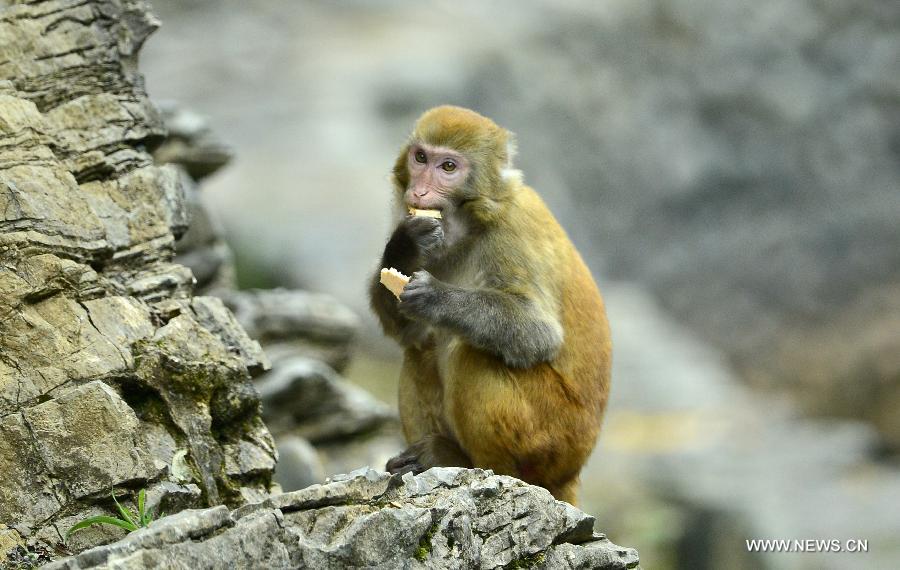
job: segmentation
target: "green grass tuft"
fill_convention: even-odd
[[[119,513],[121,518],[112,516],[102,515],[89,517],[77,523],[68,529],[65,536],[66,540],[74,532],[88,527],[95,524],[105,524],[122,528],[129,532],[131,532],[147,526],[154,520],[154,515],[150,512],[145,510],[145,502],[146,494],[145,489],[141,489],[138,494],[137,501],[138,513],[133,512],[119,503],[113,491],[111,491],[112,498]]]

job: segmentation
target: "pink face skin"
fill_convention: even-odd
[[[419,209],[434,209],[441,210],[450,209],[452,205],[451,198],[458,187],[465,183],[470,167],[469,161],[458,152],[448,148],[436,147],[422,143],[415,143],[410,146],[407,163],[410,174],[410,183],[404,195],[405,201],[409,206]]]

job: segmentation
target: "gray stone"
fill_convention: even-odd
[[[158,473],[144,449],[139,431],[139,422],[133,411],[110,386],[100,381],[94,381],[63,392],[51,400],[26,409],[24,415],[38,450],[48,471],[61,481],[70,496],[80,498],[109,489],[115,483],[139,479],[144,480],[151,479]]]
[[[321,461],[315,448],[305,439],[290,435],[286,435],[276,439],[279,460],[275,470],[274,478],[284,491],[291,491],[302,489],[325,480],[325,472]]]
[[[257,385],[263,404],[263,414],[274,434],[289,433],[303,437],[315,444],[326,441],[340,439],[370,431],[397,419],[395,413],[364,391],[343,381],[331,368],[321,362],[303,357],[294,357],[279,363],[278,367],[257,379]]]
[[[400,477],[363,469],[302,491],[273,496],[260,503],[243,507],[229,513],[222,507],[200,511],[186,511],[161,520],[118,541],[48,565],[49,570],[80,570],[107,568],[279,568],[283,567],[335,569],[352,568],[490,568],[511,567],[629,569],[640,567],[636,551],[612,544],[605,536],[592,534],[593,518],[567,504],[556,501],[546,490],[491,472],[453,468],[434,468],[420,475]]]
[[[196,297],[192,300],[191,308],[199,322],[222,339],[228,351],[237,354],[251,372],[259,372],[269,367],[269,363],[258,342],[250,337],[248,333],[239,323],[234,316],[225,306],[219,298],[213,297]]]
[[[217,171],[231,161],[233,153],[228,146],[215,137],[204,117],[171,101],[164,101],[159,104],[163,120],[168,131],[166,139],[153,153],[157,162],[179,164],[195,180],[199,181]]]
[[[186,204],[191,222],[188,230],[176,244],[176,261],[190,268],[196,280],[196,291],[205,293],[230,290],[236,288],[236,279],[233,254],[223,238],[224,230],[212,211],[205,206],[196,183],[183,169],[179,169],[185,194]]]
[[[2,475],[0,489],[0,519],[10,525],[21,525],[27,529],[49,518],[60,510],[62,502],[56,493],[58,485],[43,462],[33,437],[21,413],[7,415],[0,419],[0,471]]]
[[[561,569],[628,568],[637,568],[637,562],[634,550],[617,546],[609,541],[604,535],[595,535],[590,541],[575,545],[566,543],[557,545],[550,549],[540,557],[533,557],[528,562],[534,562],[533,568],[545,568],[551,570]]]
[[[272,290],[256,290],[236,292],[224,299],[241,323],[253,337],[264,341],[268,341],[297,337],[305,337],[320,341],[336,343],[349,341],[357,331],[359,324],[359,319],[352,311],[329,295],[295,290],[276,289]]]

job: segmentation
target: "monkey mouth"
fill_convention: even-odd
[[[410,208],[422,210],[433,210],[442,211],[442,209],[439,205],[435,204],[430,204],[424,201],[409,201],[406,205],[408,210]]]

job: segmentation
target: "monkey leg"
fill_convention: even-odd
[[[554,487],[546,487],[557,500],[564,501],[574,506],[578,506],[578,492],[580,485],[580,480],[577,476],[574,478],[569,480],[561,485],[558,485]]]
[[[414,443],[430,435],[443,432],[442,411],[443,388],[439,377],[435,355],[433,348],[422,350],[408,348],[405,352],[399,382],[398,404],[403,433],[408,444]]]
[[[557,498],[574,504],[577,496],[578,476],[593,447],[599,427],[599,418],[593,401],[572,382],[563,377],[548,363],[525,369],[508,368],[498,358],[462,344],[451,349],[444,393],[446,416],[460,445],[475,466],[514,476],[547,489]]]
[[[402,428],[409,448],[388,461],[386,468],[390,473],[420,472],[434,466],[454,466],[471,467],[471,461],[455,440],[450,436],[443,417],[443,390],[433,349],[419,350],[410,348],[406,350],[401,372],[398,398]]]
[[[432,434],[412,444],[403,452],[389,460],[386,466],[386,470],[391,473],[404,473],[408,472],[419,473],[435,466],[447,466],[472,467],[471,461],[456,441],[449,437],[438,434]]]

